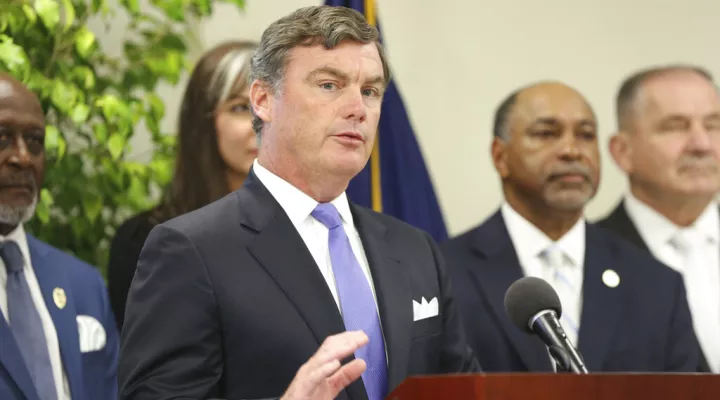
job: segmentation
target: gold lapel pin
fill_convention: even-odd
[[[58,308],[62,310],[66,305],[67,301],[66,293],[65,292],[62,288],[56,287],[53,292],[53,298],[55,303]]]
[[[609,288],[614,288],[618,286],[620,282],[620,278],[618,274],[613,270],[611,269],[606,269],[602,275],[602,279],[606,286],[611,287]]]

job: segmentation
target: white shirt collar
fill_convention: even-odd
[[[715,243],[720,242],[720,214],[718,211],[718,206],[715,201],[711,202],[694,223],[688,228],[683,228],[678,226],[654,209],[638,199],[629,191],[625,197],[624,205],[629,216],[638,230],[641,236],[646,242],[653,243],[666,243],[674,237],[678,231],[685,229],[692,229],[701,234],[707,239]]]
[[[501,212],[516,250],[522,258],[529,259],[538,256],[541,252],[554,245],[565,253],[575,266],[583,266],[585,254],[585,222],[582,217],[560,240],[554,241],[543,232],[519,214],[505,201],[501,207]]]
[[[264,167],[256,159],[253,163],[253,171],[258,178],[280,205],[286,213],[291,221],[296,226],[306,220],[319,203],[315,200],[288,182],[273,173]],[[344,223],[348,224],[350,227],[354,227],[352,215],[347,197],[345,192],[331,202],[337,209]]]
[[[26,235],[23,224],[21,223],[11,232],[6,236],[0,236],[0,242],[13,241],[17,243],[22,253],[24,259],[24,263],[26,267],[31,263],[29,248]]]

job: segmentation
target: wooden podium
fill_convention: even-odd
[[[486,400],[627,400],[720,400],[720,375],[704,374],[608,374],[608,373],[583,375],[563,374],[502,374],[454,375],[411,377],[406,380],[387,396],[386,400],[463,400],[467,399]]]

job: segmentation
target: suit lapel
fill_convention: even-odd
[[[523,273],[514,247],[500,212],[498,212],[477,230],[473,243],[473,247],[479,259],[479,263],[467,267],[470,274],[490,305],[493,314],[499,325],[525,364],[529,371],[553,371],[549,354],[541,340],[533,335],[524,332],[514,325],[506,314],[504,304],[505,292],[514,281],[523,277]]]
[[[605,284],[603,274],[613,266],[618,266],[610,254],[601,230],[591,225],[586,225],[586,252],[584,269],[582,314],[578,339],[579,350],[582,355],[587,366],[590,371],[598,371],[602,369],[605,357],[616,328],[621,308],[624,289],[623,280],[623,269],[617,269],[613,270],[620,276],[620,284],[616,287],[612,288]]]
[[[301,237],[282,208],[252,172],[245,182],[245,190],[236,191],[243,205],[242,216],[242,225],[257,232],[257,236],[248,249],[283,291],[305,321],[315,337],[319,345],[329,336],[344,332],[345,326],[331,292],[315,261]],[[345,389],[348,395],[355,400],[367,399],[362,381],[358,380]]]
[[[354,220],[361,238],[372,274],[388,356],[388,389],[391,390],[398,385],[406,378],[409,359],[410,341],[413,320],[411,302],[412,296],[406,275],[398,259],[391,255],[386,238],[386,227],[371,216],[369,212],[351,204]]]
[[[53,260],[48,259],[44,251],[39,248],[35,239],[28,235],[28,244],[30,251],[31,260],[46,306],[53,321],[57,335],[63,367],[68,379],[73,399],[84,399],[83,387],[82,364],[80,349],[78,327],[76,317],[76,309],[69,281],[58,264],[53,266]],[[64,294],[65,304],[55,301],[55,292]],[[57,299],[61,300],[62,295]]]
[[[28,370],[23,359],[18,346],[8,325],[4,316],[0,320],[0,362],[23,393],[29,400],[39,400],[37,393]]]

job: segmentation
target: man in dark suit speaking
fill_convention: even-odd
[[[552,371],[550,356],[539,338],[528,335],[518,329],[505,314],[503,303],[505,291],[516,280],[524,276],[534,276],[547,280],[558,294],[563,308],[561,322],[571,342],[578,346],[589,371],[695,371],[698,364],[699,352],[681,276],[614,234],[585,223],[583,216],[584,205],[595,195],[599,181],[599,154],[596,118],[588,103],[577,91],[561,83],[543,82],[520,89],[505,100],[497,111],[492,150],[494,165],[501,178],[505,202],[497,212],[481,225],[442,245],[457,291],[456,298],[468,330],[468,340],[485,371]]]
[[[121,399],[231,398],[342,399],[381,399],[409,375],[477,371],[479,366],[469,351],[453,300],[449,280],[437,248],[428,235],[404,223],[349,203],[344,192],[350,180],[364,168],[372,149],[389,72],[377,32],[358,12],[346,8],[321,6],[300,9],[267,27],[252,62],[250,95],[255,129],[261,140],[260,153],[243,188],[210,205],[156,227],[147,238],[129,296],[122,341],[119,374]]]

